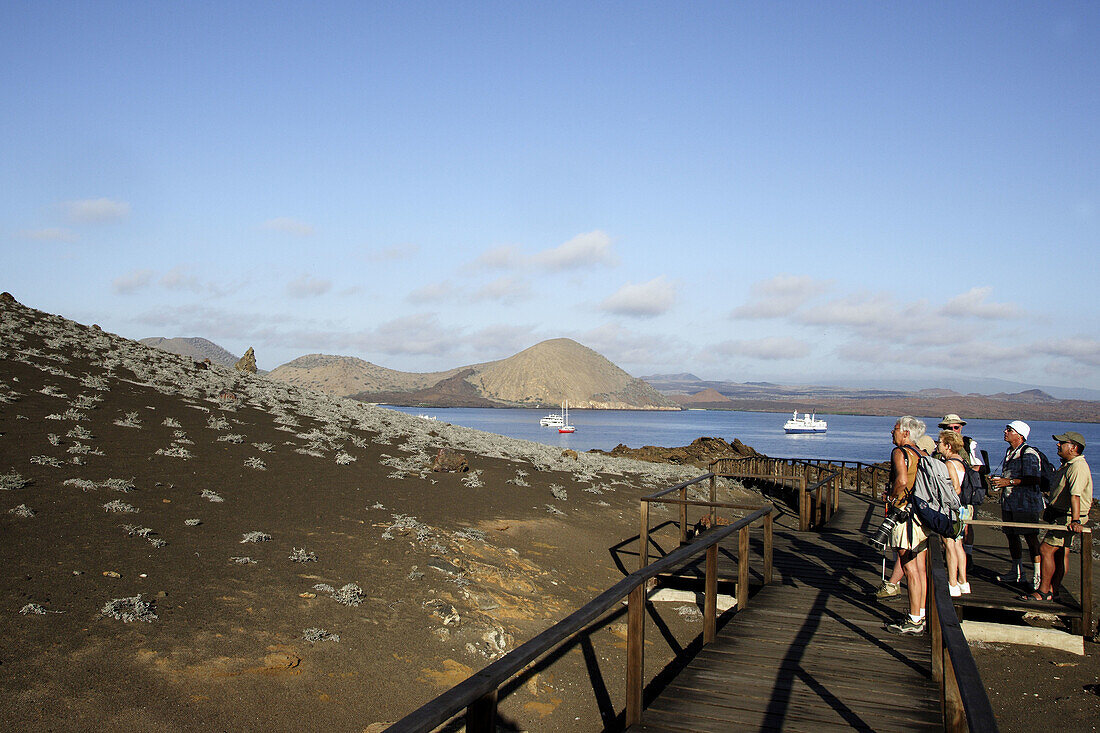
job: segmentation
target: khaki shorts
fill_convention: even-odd
[[[1068,546],[1076,533],[1067,529],[1051,529],[1046,531],[1043,537],[1042,542],[1052,547],[1060,548]],[[1058,524],[1063,524],[1070,518],[1067,516],[1059,520]]]
[[[907,521],[898,523],[892,530],[891,541],[891,547],[900,550],[908,550],[919,553],[926,549],[926,542],[927,536],[918,522],[911,517]],[[910,526],[912,530],[910,534],[909,530]]]

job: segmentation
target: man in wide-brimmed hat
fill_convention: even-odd
[[[1090,469],[1083,456],[1086,439],[1077,431],[1068,431],[1060,435],[1053,435],[1062,463],[1050,493],[1050,502],[1044,518],[1048,518],[1053,527],[1046,532],[1040,546],[1041,564],[1041,582],[1035,592],[1021,596],[1021,600],[1043,602],[1051,602],[1066,572],[1065,556],[1066,548],[1074,533],[1080,533],[1082,528],[1087,522],[1093,496],[1093,483]]]
[[[971,467],[983,474],[988,474],[988,469],[980,451],[977,442],[968,436],[963,436],[964,447]],[[949,413],[939,422],[938,427],[942,430],[952,430],[961,434],[962,428],[968,423],[955,413]]]

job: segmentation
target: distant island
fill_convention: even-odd
[[[764,381],[744,382],[704,380],[688,372],[635,378],[594,350],[566,337],[540,342],[506,359],[458,367],[440,372],[421,373],[392,370],[352,356],[309,354],[275,368],[268,375],[275,380],[365,402],[429,408],[448,407],[555,408],[567,399],[571,409],[614,409],[659,410],[700,409],[785,412],[815,410],[820,413],[885,416],[907,414],[931,416],[954,412],[970,418],[1100,422],[1100,401],[1057,398],[1039,389],[989,394],[963,393],[937,388],[916,390],[862,389],[813,385],[782,385]],[[149,346],[229,365],[236,357],[205,338],[142,339]]]
[[[815,410],[820,413],[892,416],[907,414],[933,416],[954,412],[968,418],[1042,420],[1081,422],[1100,422],[1100,402],[1084,400],[1058,399],[1038,389],[1025,390],[1017,393],[962,394],[946,389],[924,389],[912,392],[878,389],[851,389],[822,386],[787,386],[763,382],[747,383],[705,381],[690,374],[648,376],[641,378],[684,408],[778,412]]]

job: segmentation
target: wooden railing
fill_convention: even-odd
[[[928,542],[930,570],[927,574],[928,592],[928,624],[930,631],[933,680],[938,682],[945,730],[951,733],[964,733],[969,730],[994,733],[998,730],[995,715],[955,610],[948,588],[941,542]]]
[[[628,603],[625,725],[629,726],[641,720],[644,679],[644,646],[646,583],[650,578],[677,570],[702,552],[706,552],[706,573],[703,641],[708,644],[716,635],[717,607],[717,545],[735,532],[739,532],[739,545],[748,549],[748,528],[758,521],[771,518],[775,506],[769,504],[726,526],[712,529],[693,543],[683,546],[626,577],[562,620],[395,723],[386,730],[395,733],[425,733],[442,725],[466,710],[465,730],[469,733],[487,733],[496,729],[496,712],[499,690],[508,680],[574,637],[627,597]],[[742,555],[742,565],[747,573],[747,556]],[[771,567],[771,557],[765,557],[766,566]]]
[[[847,471],[854,490],[859,491],[866,471],[869,492],[874,494],[875,482],[874,470],[882,471],[881,467],[855,462],[841,462],[806,459],[776,458],[756,456],[743,458],[720,458],[710,463],[711,475],[732,478],[765,481],[796,493],[799,518],[799,530],[804,531],[825,525],[839,508],[840,488],[844,485]],[[852,464],[853,468],[847,469],[847,464]]]
[[[687,523],[687,511],[689,506],[702,507],[709,509],[710,526],[714,527],[717,523],[716,510],[720,508],[753,512],[764,508],[757,504],[749,505],[716,501],[716,474],[710,473],[640,498],[640,523],[639,568],[645,568],[649,565],[650,505],[654,503],[674,504],[679,506],[680,545],[686,544],[688,538]],[[749,527],[745,526],[740,531],[738,541],[738,579],[736,588],[738,609],[745,609],[749,600]],[[773,516],[769,513],[763,516],[763,584],[770,584],[772,580],[773,530]],[[710,496],[710,501],[687,498],[688,487],[708,481]],[[708,553],[706,579],[708,585],[715,576],[709,565],[711,557]],[[679,492],[679,498],[668,498],[671,492]],[[714,551],[717,562],[717,546]],[[710,640],[704,634],[704,641]]]

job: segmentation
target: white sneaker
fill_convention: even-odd
[[[952,597],[958,597],[962,594],[961,589],[959,585],[949,585],[949,595]]]
[[[971,594],[971,588],[969,582],[967,582],[959,585],[958,587],[961,595]]]

